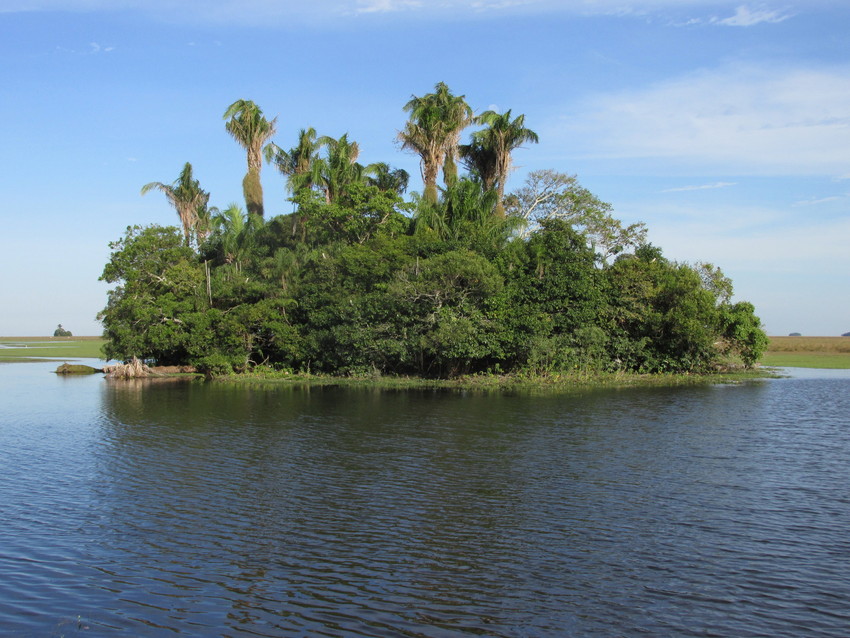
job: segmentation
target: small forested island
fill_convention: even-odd
[[[53,334],[54,337],[69,337],[73,336],[71,331],[64,329],[61,322],[56,329]]]
[[[361,165],[356,141],[317,135],[314,129],[302,129],[290,151],[271,142],[277,128],[252,101],[237,100],[224,112],[225,128],[247,153],[247,172],[243,180],[245,207],[213,208],[188,162],[173,183],[149,182],[141,192],[161,191],[177,211],[181,227],[133,226],[115,243],[100,279],[114,285],[98,318],[104,325],[105,357],[127,361],[136,358],[158,365],[191,365],[211,376],[256,370],[337,375],[400,375],[443,379],[476,373],[533,375],[620,372],[649,373],[704,373],[733,362],[749,367],[755,364],[769,343],[750,302],[731,303],[732,283],[715,265],[672,262],[647,241],[643,223],[626,226],[612,216],[612,207],[581,186],[575,176],[550,170],[532,172],[517,191],[505,193],[513,150],[538,139],[520,115],[488,111],[475,115],[464,99],[439,82],[431,93],[414,97],[403,107],[409,118],[397,136],[402,148],[420,156],[424,190],[404,198],[410,175],[385,163]],[[295,208],[291,215],[265,216],[261,172],[264,160],[280,170]],[[475,127],[465,144],[460,139],[466,128]]]

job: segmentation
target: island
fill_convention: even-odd
[[[257,371],[337,375],[399,375],[444,379],[467,375],[562,375],[595,373],[702,374],[726,366],[753,367],[769,343],[751,302],[733,300],[732,282],[716,265],[668,260],[660,247],[648,243],[645,224],[626,225],[614,216],[612,206],[584,188],[576,176],[551,169],[531,171],[520,188],[505,192],[515,149],[539,140],[522,115],[489,111],[477,114],[441,81],[430,93],[413,97],[402,107],[407,117],[397,135],[400,147],[419,156],[424,190],[406,196],[409,174],[384,162],[361,164],[359,145],[347,136],[319,136],[313,128],[301,129],[288,151],[272,141],[278,126],[251,100],[237,100],[224,113],[224,127],[246,154],[248,168],[243,178],[244,206],[213,207],[188,161],[173,183],[146,183],[141,193],[162,192],[178,214],[179,226],[136,225],[113,243],[101,279],[113,286],[101,314],[107,358],[166,366],[189,365],[210,376]],[[273,216],[264,209],[261,170],[267,162],[283,176],[295,212]],[[471,126],[474,132],[461,144],[462,133]]]

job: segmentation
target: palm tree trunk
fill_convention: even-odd
[[[259,173],[249,170],[243,181],[243,191],[246,203],[246,208],[249,214],[253,213],[262,216],[264,215],[263,194],[261,183],[259,177]]]

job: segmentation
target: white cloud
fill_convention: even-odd
[[[91,54],[106,53],[113,51],[115,47],[109,46],[104,47],[99,44],[95,42],[90,42],[89,45],[90,48],[89,53]]]
[[[765,23],[779,23],[791,17],[791,14],[765,8],[753,9],[745,5],[738,6],[734,15],[724,19],[715,18],[710,21],[718,25],[740,27],[747,27]]]
[[[850,217],[824,218],[761,206],[668,206],[653,202],[644,204],[622,205],[617,211],[647,223],[650,241],[661,247],[668,258],[692,262],[709,261],[729,270],[745,269],[766,273],[794,272],[815,275],[834,270],[850,271],[850,254],[846,247],[846,237],[850,236]]]
[[[565,138],[584,158],[657,160],[666,162],[668,170],[676,165],[702,169],[703,173],[778,175],[783,174],[832,175],[845,174],[850,161],[850,68],[789,69],[731,66],[682,76],[636,90],[599,94],[589,98],[574,111],[561,119],[560,128],[547,134]]]
[[[832,202],[847,198],[840,196],[828,196],[830,197],[816,198],[794,202],[793,206],[797,207],[806,206],[812,206]]]
[[[835,290],[844,290],[850,282],[850,253],[846,248],[846,237],[850,235],[850,219],[819,220],[810,216],[793,219],[778,211],[741,207],[719,211],[713,208],[691,209],[686,216],[679,211],[648,219],[650,241],[662,247],[665,257],[690,262],[707,261],[720,267],[734,282],[735,298],[752,301],[771,334],[786,334],[792,330],[803,330],[809,334],[836,334],[847,329],[834,323],[849,314],[850,304],[846,295],[835,295]]]
[[[372,13],[387,13],[420,8],[422,3],[412,0],[358,0],[357,5],[356,12],[365,14]]]
[[[661,191],[662,193],[679,192],[683,192],[705,190],[724,188],[734,186],[735,182],[714,182],[714,183],[699,185],[692,185],[666,189]]]
[[[395,13],[421,17],[459,17],[490,13],[570,14],[588,16],[648,16],[673,12],[720,10],[731,9],[735,4],[730,0],[325,0],[309,3],[298,0],[1,0],[0,13],[27,11],[113,11],[130,10],[142,12],[167,20],[199,22],[221,22],[264,25],[312,22],[318,24],[348,16]],[[752,9],[741,5],[733,16],[723,19],[697,18],[692,22],[712,22],[737,26],[779,21],[789,16],[769,9]],[[798,4],[809,9],[830,0],[787,0],[785,4]]]

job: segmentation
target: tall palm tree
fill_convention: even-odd
[[[457,177],[456,160],[458,153],[458,147],[461,131],[473,122],[473,111],[466,102],[464,96],[454,96],[446,84],[440,81],[435,87],[434,92],[421,97],[415,96],[404,106],[404,110],[409,113],[409,120],[398,136],[403,148],[414,152],[420,155],[425,199],[433,203],[437,201],[438,196],[436,180],[441,167],[444,172],[444,181],[448,187]]]
[[[297,145],[288,151],[282,149],[272,142],[265,147],[265,157],[268,162],[274,163],[282,174],[287,177],[287,190],[291,193],[296,195],[304,189],[311,189],[316,185],[318,153],[320,146],[315,129],[311,128],[299,130]],[[305,217],[300,211],[300,205],[298,211],[292,217],[292,237],[296,234],[300,226],[303,241],[306,233]]]
[[[317,138],[317,134],[314,128],[300,129],[296,146],[287,151],[282,149],[272,142],[265,147],[265,157],[268,162],[273,163],[283,175],[287,177],[287,189],[293,193],[303,188],[309,188],[313,186],[313,167],[318,155],[320,145]]]
[[[144,185],[141,190],[141,194],[145,195],[152,190],[159,190],[164,193],[168,201],[176,210],[183,228],[186,245],[190,245],[193,237],[198,244],[202,243],[208,232],[208,225],[205,221],[209,219],[207,205],[210,197],[209,193],[201,189],[199,181],[193,177],[193,170],[191,164],[187,162],[176,180],[171,185],[158,182],[152,182]]]
[[[511,120],[511,109],[501,114],[489,109],[475,118],[475,123],[487,127],[472,134],[472,147],[478,147],[481,152],[486,151],[492,154],[491,160],[494,164],[493,169],[495,173],[495,184],[498,196],[495,210],[497,215],[504,217],[505,211],[503,202],[505,185],[510,171],[512,162],[511,153],[526,142],[539,143],[539,138],[535,132],[525,127],[525,115],[520,115]]]
[[[275,134],[277,117],[270,121],[265,118],[261,110],[253,101],[240,99],[231,104],[225,112],[223,118],[228,120],[225,125],[226,129],[237,142],[241,146],[246,150],[248,170],[243,181],[243,189],[248,213],[263,216],[263,194],[260,179],[260,173],[262,165],[262,153],[264,145]]]

